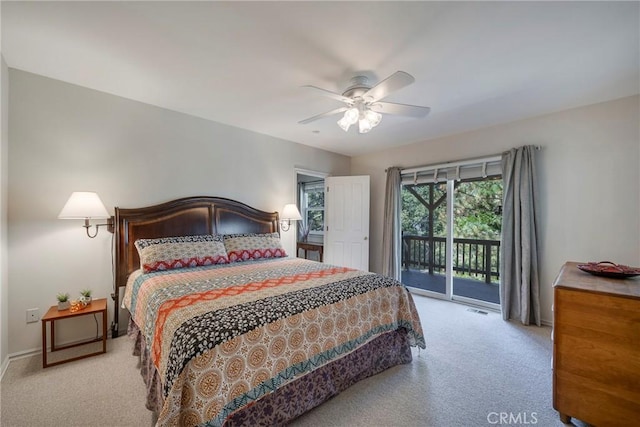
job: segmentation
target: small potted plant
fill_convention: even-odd
[[[83,301],[83,303],[87,305],[91,303],[92,299],[91,295],[92,293],[93,292],[89,289],[84,289],[80,291],[81,296],[81,301]]]
[[[58,309],[59,311],[66,310],[70,308],[70,303],[69,299],[70,295],[67,293],[58,293],[56,297],[58,301]]]

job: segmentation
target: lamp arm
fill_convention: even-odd
[[[95,233],[92,235],[90,232],[90,226],[91,228],[90,222],[88,218],[85,218],[85,223],[83,227],[85,227],[87,234],[88,238],[94,238],[98,235],[99,227],[104,226],[106,226],[109,232],[113,233],[114,232],[113,227],[113,217],[110,217],[107,221],[107,223],[100,224],[96,224],[94,225],[95,229]]]
[[[85,219],[85,223],[84,226],[86,230],[88,238],[94,238],[97,236],[98,232],[98,227],[96,224],[95,228],[96,230],[94,234],[92,236],[90,233],[90,228],[89,219]]]

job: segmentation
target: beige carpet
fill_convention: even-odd
[[[357,384],[294,422],[293,426],[403,426],[464,427],[497,425],[501,413],[512,414],[512,425],[563,426],[551,405],[551,355],[550,328],[526,327],[503,321],[498,313],[480,314],[470,311],[468,306],[415,296],[425,333],[428,349],[420,352],[415,351],[412,364],[395,367]],[[24,358],[11,363],[1,383],[0,420],[2,426],[153,426],[153,415],[144,408],[144,385],[137,369],[137,358],[131,355],[131,341],[127,336],[108,341],[107,354],[45,369],[41,369],[41,357]]]

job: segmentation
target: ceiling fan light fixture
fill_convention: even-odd
[[[368,106],[361,104],[357,107],[353,107],[346,111],[344,116],[336,123],[347,133],[351,125],[358,123],[359,133],[368,133],[371,129],[379,124],[383,115],[372,110]]]
[[[367,106],[361,109],[359,124],[359,133],[367,133],[373,128],[377,126],[380,122],[382,118],[381,114],[371,110]]]
[[[372,128],[377,126],[380,122],[382,118],[382,114],[376,112],[372,110],[368,109],[365,114],[366,121],[367,119],[371,125]]]
[[[343,130],[346,132],[348,132],[349,128],[350,128],[351,124],[345,117],[342,117],[341,119],[337,121],[338,126]]]
[[[359,133],[364,134],[364,133],[368,133],[373,127],[371,123],[365,118],[363,118],[363,119],[359,121]]]
[[[358,108],[354,107],[347,110],[344,115],[344,119],[351,125],[352,125],[358,122],[360,114]]]

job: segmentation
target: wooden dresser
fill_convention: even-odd
[[[561,420],[566,423],[573,417],[592,425],[604,427],[637,425],[640,421],[640,279],[612,279],[594,276],[577,269],[577,262],[567,262],[561,270],[554,284],[553,373],[553,406],[559,412]]]

